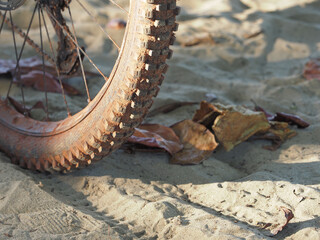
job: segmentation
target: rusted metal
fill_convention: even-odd
[[[163,80],[163,74],[167,71],[166,59],[172,57],[168,46],[174,42],[174,32],[177,28],[175,17],[179,11],[176,6],[176,0],[131,0],[129,19],[122,46],[117,60],[108,81],[104,85],[95,98],[81,111],[73,116],[57,122],[41,122],[24,116],[16,111],[4,100],[0,100],[0,148],[12,158],[13,162],[27,168],[42,171],[48,171],[48,169],[61,170],[68,170],[81,166],[86,166],[117,149],[132,134],[134,130],[142,121],[152,103],[152,98],[156,95]],[[41,6],[46,6],[46,10],[54,26],[60,42],[58,48],[60,66],[65,61],[66,65],[61,67],[66,72],[71,73],[76,66],[78,60],[75,42],[70,38],[71,34],[61,13],[69,2],[54,0],[46,0]],[[157,24],[160,20],[164,24]],[[63,56],[62,51],[67,52]]]
[[[55,60],[51,57],[44,51],[40,50],[42,49],[29,37],[25,35],[27,34],[19,28],[19,27],[12,23],[11,22],[7,17],[0,12],[0,18],[2,18],[6,24],[7,24],[9,28],[11,28],[17,33],[24,39],[26,38],[26,42],[32,47],[36,50],[36,52],[43,56],[44,56],[45,60],[50,62],[51,64],[55,64]]]
[[[50,0],[48,1],[41,1],[41,5],[45,7],[46,11],[50,13],[49,16],[53,16],[55,19],[50,18],[53,25],[58,38],[57,58],[56,61],[48,54],[42,50],[40,46],[33,41],[24,31],[14,24],[0,12],[0,16],[8,26],[16,32],[23,38],[25,38],[27,43],[32,47],[49,62],[54,65],[57,63],[58,68],[61,74],[66,75],[71,75],[77,71],[80,65],[77,51],[77,47],[74,43],[70,38],[72,35],[61,12],[63,11],[70,2],[61,1],[57,0]],[[82,60],[85,54],[81,53]],[[65,30],[69,36],[64,34]],[[59,26],[57,23],[58,20]]]
[[[50,17],[51,22],[54,28],[58,38],[57,59],[57,63],[59,70],[61,74],[69,75],[75,73],[78,69],[80,65],[80,61],[78,57],[77,47],[75,43],[67,36],[68,35],[72,36],[75,38],[68,27],[64,18],[62,15],[62,11],[69,6],[70,1],[50,0],[43,0],[42,3],[45,7],[45,9]],[[84,55],[81,53],[81,57],[83,60]],[[68,34],[65,36],[65,32]]]

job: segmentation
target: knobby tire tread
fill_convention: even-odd
[[[123,53],[125,60],[121,59],[115,71],[113,84],[106,92],[102,99],[91,113],[81,122],[67,131],[52,137],[39,137],[24,135],[5,126],[0,124],[0,129],[5,137],[0,137],[0,148],[10,156],[13,162],[25,168],[42,171],[67,171],[82,166],[86,166],[118,149],[127,138],[133,134],[134,128],[140,125],[152,103],[152,98],[156,96],[164,78],[163,74],[169,69],[166,60],[172,56],[172,52],[168,47],[174,43],[175,38],[174,33],[177,29],[176,17],[180,9],[176,5],[176,0],[132,0],[128,23],[132,24],[128,26],[126,39],[131,45]]]

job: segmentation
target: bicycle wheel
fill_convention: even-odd
[[[61,170],[68,170],[84,165],[89,165],[94,161],[99,160],[121,146],[124,141],[133,133],[135,127],[141,123],[152,103],[152,98],[159,92],[159,86],[163,80],[163,75],[167,70],[166,60],[173,54],[168,45],[173,44],[175,38],[173,32],[177,30],[176,17],[180,10],[176,5],[176,0],[130,0],[127,25],[118,57],[111,73],[108,79],[94,98],[80,112],[59,121],[39,121],[21,114],[8,103],[8,99],[4,98],[0,99],[0,149],[6,153],[12,160],[12,162],[29,169],[35,169],[40,171]],[[2,27],[5,20],[4,16],[10,11],[5,10],[2,16]],[[78,56],[80,51],[84,52],[77,46]]]

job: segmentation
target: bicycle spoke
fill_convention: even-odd
[[[14,45],[15,50],[16,62],[17,60],[14,76],[16,76],[20,85],[21,94],[23,102],[23,113],[25,116],[26,112],[26,108],[24,95],[23,86],[23,85],[21,81],[21,74],[19,62],[18,52],[16,42],[15,34],[13,29],[12,28],[12,33]],[[9,96],[9,95],[13,82],[13,77],[10,82],[9,88],[7,94],[7,100]],[[11,11],[9,11],[10,19],[10,20],[13,25],[13,21]],[[22,49],[21,50],[22,52]]]
[[[118,7],[124,11],[128,14],[130,13],[125,9],[119,5],[119,4],[112,0],[109,1],[111,2]]]
[[[0,35],[3,28],[4,22],[6,17],[7,11],[5,11],[5,15],[4,13],[2,21],[0,28]],[[0,11],[0,13],[2,17],[2,13]]]
[[[18,81],[20,84],[21,94],[23,102],[23,106],[24,114],[26,114],[26,109],[24,93],[23,88],[23,84],[21,83],[21,79],[20,64],[19,64],[25,45],[31,26],[34,18],[35,13],[38,7],[38,3],[37,3],[33,11],[33,12],[27,31],[25,38],[20,51],[19,56],[18,55],[15,37],[14,30],[15,29],[11,28],[12,31],[14,44],[16,57],[16,61],[17,61],[15,69],[15,76],[17,76]],[[6,98],[8,99],[13,82],[13,78],[11,81],[8,89]],[[9,11],[10,19],[10,23],[13,27],[14,25],[13,23],[11,11]],[[18,71],[18,75],[17,73]]]
[[[21,29],[12,15],[14,16],[10,10],[6,10],[0,11],[0,34],[3,33],[7,26],[12,31],[13,45],[15,53],[13,54],[14,65],[12,70],[13,76],[3,97],[8,101],[13,94],[13,90],[16,84],[19,91],[19,100],[21,104],[21,111],[25,116],[28,112],[27,107],[29,103],[29,91],[26,87],[26,84],[24,76],[23,59],[30,45],[41,57],[40,63],[37,69],[41,71],[36,79],[42,86],[43,93],[40,96],[40,101],[44,104],[45,118],[49,122],[49,117],[52,113],[49,108],[50,95],[49,95],[51,83],[49,81],[48,74],[52,74],[53,69],[58,85],[57,91],[60,92],[63,98],[68,116],[72,116],[67,100],[68,85],[63,82],[63,76],[72,76],[72,74],[81,72],[87,96],[87,102],[91,102],[94,97],[93,92],[89,91],[88,80],[88,75],[85,70],[85,57],[90,63],[104,79],[106,83],[109,83],[109,76],[106,76],[87,54],[84,48],[80,47],[79,36],[77,36],[78,31],[74,14],[76,13],[70,9],[73,7],[69,5],[70,1],[58,6],[56,2],[41,2],[37,0],[30,10],[33,11],[25,29]],[[80,7],[100,29],[103,33],[104,39],[110,40],[120,53],[121,48],[109,33],[109,31],[103,27],[96,15],[87,6],[85,1],[77,0]],[[38,18],[39,34],[34,40],[31,29],[34,25],[35,18]],[[122,10],[129,14],[117,1],[110,0],[110,2]],[[68,7],[68,15],[69,22],[64,19],[62,12]],[[54,28],[55,34],[51,32],[52,29],[47,24],[48,18]],[[56,33],[58,40],[57,50],[56,48],[57,43],[52,39]],[[45,65],[51,63],[54,69]],[[49,48],[45,48],[48,42]],[[44,11],[47,15],[46,17]]]
[[[32,25],[35,13],[39,5],[38,4],[37,2],[36,5],[33,11],[33,13],[29,24],[27,30],[26,35],[23,42],[22,47],[20,51],[19,57],[18,60],[19,62],[22,56],[25,45],[26,42],[29,34],[30,28],[31,30],[31,25]]]
[[[45,64],[44,57],[42,54],[42,59],[43,77],[45,93],[45,105],[46,117],[47,121],[49,119],[48,106],[47,86],[47,80],[45,74],[46,76],[45,68]],[[41,15],[40,10],[40,6],[38,9],[39,25],[40,43],[41,51],[43,51],[43,45],[42,28]]]
[[[81,0],[76,0],[78,3],[95,22],[99,27],[107,36],[113,43],[118,49],[119,52],[120,50],[120,48],[112,38],[104,29],[98,22],[96,18],[88,11],[80,1]]]
[[[13,23],[11,23],[9,19],[7,19],[0,11],[0,16],[3,18],[5,23],[18,34],[24,39],[26,39],[26,41],[29,45],[35,49],[37,53],[44,56],[46,60],[53,64],[54,62],[54,61],[48,54],[43,51],[44,52],[41,52],[40,47],[28,36],[19,28]]]
[[[64,103],[65,103],[68,115],[69,116],[71,116],[70,110],[67,102],[64,89],[61,78],[60,72],[58,68],[58,63],[57,65],[56,59],[54,64],[58,78],[62,93],[64,99]],[[55,60],[56,58],[53,48],[49,33],[45,19],[41,5],[40,8],[42,17],[46,32],[50,47],[52,54],[54,58]]]
[[[50,12],[51,11],[47,11],[47,12],[50,16],[56,23],[67,35],[71,40],[79,49],[88,59],[91,64],[92,64],[105,80],[106,82],[109,78],[105,76],[102,72],[91,59],[84,50],[80,47],[79,46],[75,41],[71,35],[66,31],[65,30],[61,24],[59,22]]]
[[[77,48],[77,52],[80,63],[80,65],[82,73],[83,80],[85,85],[88,99],[87,100],[89,103],[91,100],[90,95],[87,83],[86,75],[85,74],[83,65],[82,58],[80,54],[78,42],[75,30],[74,23],[72,17],[71,11],[69,6],[68,5],[68,10],[70,17],[71,22],[73,30],[74,37],[76,44]]]
[[[6,99],[8,99],[12,86],[13,82],[13,78],[11,78],[8,90],[7,91]],[[16,57],[17,60],[17,51],[15,37],[14,31],[12,30],[13,39],[15,51]],[[9,12],[10,16],[10,20],[12,23],[11,12]],[[5,15],[4,18],[2,19],[5,19]]]

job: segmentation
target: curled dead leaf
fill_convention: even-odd
[[[286,222],[278,227],[272,230],[271,233],[274,235],[278,234],[279,232],[283,230],[285,226],[287,226],[290,221],[290,220],[294,218],[294,215],[291,209],[289,209],[283,206],[281,206],[280,209],[281,210],[284,212],[286,220]]]
[[[37,70],[30,70],[29,72],[25,72],[25,73],[21,75],[20,80],[18,79],[16,75],[14,75],[13,80],[14,78],[14,83],[20,84],[24,86],[31,87],[37,90],[45,92],[45,91],[50,92],[62,93],[61,85],[60,85],[59,81],[55,77],[55,76],[47,72],[45,72],[45,79],[44,81],[43,71]],[[62,83],[65,93],[69,95],[80,95],[79,91],[73,87],[65,83]]]
[[[221,105],[216,105],[216,106],[221,114],[217,116],[212,127],[214,133],[218,140],[218,142],[222,144],[227,151],[229,151],[241,142],[245,141],[249,138],[255,134],[259,132],[263,132],[267,131],[271,127],[267,119],[263,113],[255,112],[243,107],[238,106],[236,107],[225,107]]]
[[[271,113],[267,111],[263,108],[259,106],[252,100],[250,100],[254,103],[255,107],[254,110],[256,111],[263,112],[269,121],[287,122],[288,123],[291,125],[295,125],[299,127],[300,128],[306,128],[310,126],[311,125],[300,117],[296,115],[286,113],[282,112],[278,112],[275,114]]]
[[[13,83],[25,86],[34,88],[35,90],[51,92],[58,93],[62,92],[60,84],[56,72],[56,68],[50,65],[45,64],[45,74],[43,74],[43,64],[42,60],[36,57],[32,57],[28,58],[20,59],[19,63],[20,79],[16,70],[16,62],[12,60],[8,60],[0,59],[0,75],[13,78]],[[62,82],[63,87],[66,94],[71,95],[80,95],[81,93],[77,89],[66,83]],[[94,73],[86,71],[86,76],[100,76]],[[70,76],[63,75],[60,76],[62,80],[67,77],[72,77]],[[80,72],[77,72],[71,76],[78,76]]]
[[[204,126],[191,120],[185,120],[170,126],[173,130],[180,139],[183,145],[184,146],[182,150],[173,155],[170,161],[170,163],[186,165],[193,164],[198,164],[210,156],[214,150],[218,145],[213,134]]]
[[[145,145],[143,146],[155,147],[164,149],[172,155],[181,150],[183,147],[175,133],[172,129],[158,124],[143,124],[136,128],[134,133],[128,140],[129,143],[140,144]]]
[[[284,113],[282,112],[277,112],[273,120],[274,121],[282,122],[286,122],[292,125],[295,125],[299,127],[300,128],[306,128],[310,126],[310,124],[305,121],[300,117],[296,115]]]
[[[314,58],[316,59],[312,59],[306,63],[304,70],[303,75],[307,80],[311,80],[315,79],[320,80],[320,58]]]
[[[285,122],[270,122],[270,126],[272,126],[265,132],[260,132],[256,134],[253,138],[256,139],[268,140],[272,141],[272,145],[270,146],[264,146],[263,148],[268,150],[273,151],[277,150],[286,140],[296,136],[297,133],[293,130],[289,128],[289,124]]]
[[[222,112],[212,104],[205,101],[202,101],[200,104],[200,109],[198,109],[193,117],[193,121],[201,124],[205,126],[210,130],[217,116],[219,116]]]
[[[30,117],[31,110],[36,109],[41,109],[45,112],[46,110],[44,105],[43,102],[39,101],[35,103],[32,107],[29,107],[25,106],[11,97],[9,95],[8,98],[7,98],[10,104],[13,106],[16,111],[29,117]]]

